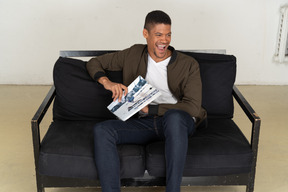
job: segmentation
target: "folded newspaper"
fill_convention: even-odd
[[[120,102],[117,100],[111,103],[107,108],[115,115],[120,119],[123,121],[125,121],[143,108],[154,100],[161,95],[160,91],[157,89],[151,86],[145,79],[140,76],[138,76],[128,87],[128,92],[125,97],[123,92],[123,96]]]

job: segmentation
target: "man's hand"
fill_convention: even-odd
[[[141,112],[148,114],[149,110],[148,105],[146,106],[140,110],[143,111]]]
[[[128,91],[128,88],[124,85],[119,83],[115,83],[111,81],[106,77],[102,77],[98,79],[98,82],[103,85],[106,90],[110,90],[112,93],[112,97],[114,102],[115,101],[118,99],[119,103],[120,102],[122,98],[123,92],[124,90],[124,93],[125,97]]]

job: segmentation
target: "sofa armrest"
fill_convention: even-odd
[[[232,93],[234,97],[242,109],[250,120],[252,124],[252,128],[251,143],[252,149],[257,149],[258,147],[259,136],[260,130],[261,119],[241,93],[238,88],[234,85],[233,88],[233,93]]]
[[[33,118],[32,119],[32,124],[38,122],[36,123],[40,124],[47,111],[50,106],[50,105],[52,102],[56,94],[55,86],[53,85],[50,89],[43,101],[42,103],[36,112]]]
[[[234,84],[233,89],[233,93],[232,93],[234,97],[238,103],[245,113],[252,123],[256,121],[261,121],[260,117],[257,114],[248,102],[244,97],[237,87]]]
[[[256,149],[257,151],[258,146],[260,129],[261,119],[241,93],[238,88],[234,85],[233,88],[233,93],[232,93],[234,97],[242,109],[250,120],[252,124],[252,128],[251,143],[252,149]]]
[[[261,119],[241,93],[238,88],[234,85],[233,87],[233,91],[232,93],[234,97],[242,109],[250,120],[252,124],[252,130],[250,143],[252,151],[253,151],[253,158],[252,167],[251,171],[249,175],[249,184],[247,190],[248,192],[248,188],[254,189],[254,184],[256,168],[257,156],[258,152],[258,148],[260,129]]]
[[[36,169],[38,168],[38,162],[40,147],[40,129],[39,131],[40,126],[39,126],[42,120],[51,104],[56,94],[55,87],[54,85],[53,85],[44,99],[42,103],[36,112],[34,116],[31,121],[32,134],[33,142],[34,154]]]

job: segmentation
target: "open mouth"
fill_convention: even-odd
[[[166,45],[157,45],[157,48],[161,51],[165,51],[166,47]]]

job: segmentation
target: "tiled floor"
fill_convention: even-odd
[[[34,114],[50,87],[48,86],[11,86],[1,85],[0,88],[0,181],[0,192],[12,192],[16,191],[27,192],[36,192],[33,152],[30,121]],[[288,86],[237,86],[256,111],[262,120],[256,178],[255,187],[255,192],[284,192],[288,191],[288,127],[286,121],[288,117]],[[190,191],[197,192],[245,192],[245,187],[240,187],[230,186],[228,187],[183,187],[181,191],[186,192]],[[251,125],[245,116],[236,104],[235,113],[235,120],[240,127],[245,127],[244,133],[249,136]],[[153,188],[124,188],[122,192],[163,192],[166,190],[162,187],[157,187]],[[59,189],[48,189],[47,192],[98,192],[102,190],[98,189]],[[48,111],[48,116],[44,119],[42,127],[45,131],[51,120],[51,111]]]

